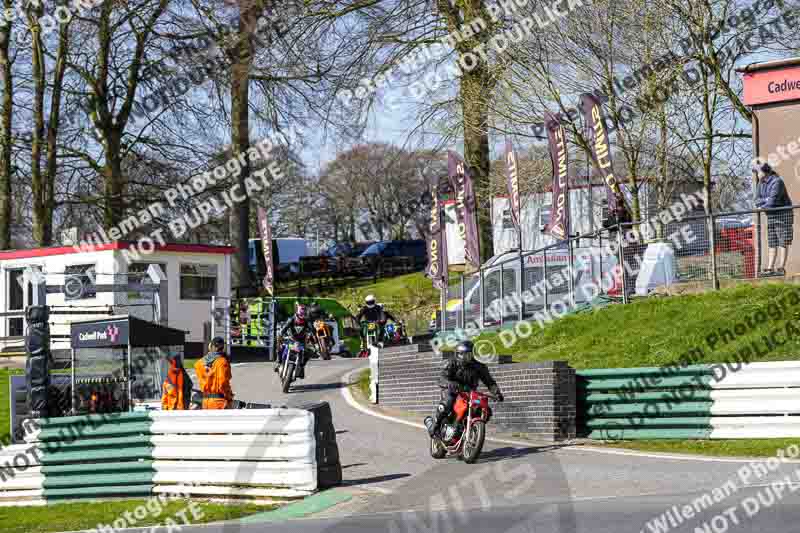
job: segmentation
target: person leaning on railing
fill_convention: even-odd
[[[774,274],[785,275],[785,266],[789,248],[793,239],[793,210],[790,208],[783,210],[766,211],[768,240],[768,263],[763,273],[769,275]],[[756,174],[758,179],[755,206],[760,209],[772,209],[792,206],[792,201],[782,179],[766,161],[756,159],[753,164],[753,170]],[[775,269],[776,258],[779,267]]]

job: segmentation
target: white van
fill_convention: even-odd
[[[543,309],[546,287],[548,305],[553,306],[557,301],[569,305],[569,255],[568,248],[550,248],[545,252],[523,256],[523,298],[526,315]],[[621,294],[622,281],[619,273],[612,272],[618,262],[616,256],[598,247],[573,248],[573,280],[575,304],[591,301],[601,292],[612,295]],[[506,319],[513,319],[518,316],[520,301],[518,297],[517,281],[520,268],[519,253],[514,250],[494,256],[485,263],[483,279],[486,287],[484,297],[486,324],[497,322],[491,315],[497,316],[501,308]],[[480,311],[480,276],[476,274],[465,278],[465,294],[467,320],[476,319]],[[460,285],[451,286],[447,304],[448,322],[454,317],[450,313],[461,312]],[[544,280],[545,253],[546,257],[548,281]],[[491,312],[492,306],[497,310],[496,314]],[[502,274],[502,293],[501,288],[501,270]]]

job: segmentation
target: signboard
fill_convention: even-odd
[[[743,77],[743,83],[744,89],[743,100],[746,105],[756,105],[791,100],[800,100],[800,66],[783,68],[745,73]]]
[[[76,349],[83,348],[108,347],[114,346],[127,345],[129,341],[129,322],[127,318],[113,320],[85,323],[75,323],[71,324],[71,346]]]

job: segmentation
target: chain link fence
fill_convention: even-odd
[[[521,320],[543,321],[590,305],[598,298],[613,298],[627,304],[633,298],[646,296],[656,291],[667,292],[684,287],[699,291],[719,288],[724,282],[785,276],[787,265],[800,272],[800,255],[792,267],[791,248],[795,231],[795,212],[800,205],[775,209],[748,210],[704,215],[675,214],[671,209],[669,217],[660,215],[642,222],[619,225],[584,235],[577,235],[554,245],[532,251],[511,251],[492,258],[476,273],[451,279],[440,303],[444,308],[444,330],[466,330],[497,326]]]

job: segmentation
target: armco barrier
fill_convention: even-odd
[[[132,496],[144,497],[157,493],[183,493],[202,496],[231,496],[283,498],[304,497],[320,488],[341,483],[341,468],[330,409],[326,402],[302,408],[254,409],[207,411],[155,411],[69,417],[38,420],[39,429],[26,435],[26,444],[10,446],[0,451],[0,504],[31,504],[69,499]]]
[[[590,438],[610,440],[633,439],[717,439],[740,438],[785,438],[800,437],[800,420],[797,416],[800,410],[800,361],[748,363],[736,362],[663,368],[657,367],[582,370],[577,372],[579,434]]]

